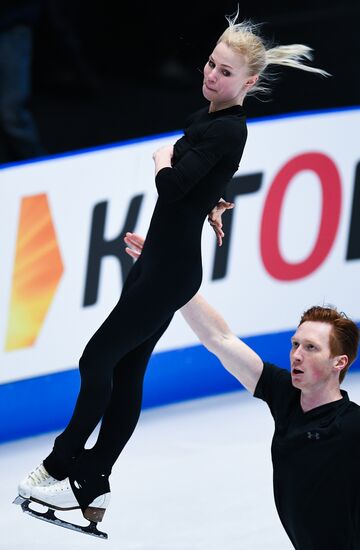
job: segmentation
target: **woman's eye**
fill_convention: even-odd
[[[211,60],[209,60],[208,63],[211,68],[214,68],[215,67],[215,63]]]
[[[229,71],[225,70],[223,70],[223,75],[227,77],[231,75],[231,73]]]

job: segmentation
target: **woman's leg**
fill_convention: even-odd
[[[100,466],[103,472],[111,473],[111,469],[131,436],[137,424],[140,415],[142,400],[143,381],[148,362],[156,344],[171,322],[171,316],[156,334],[123,358],[115,368],[113,380],[113,388],[111,400],[103,418],[100,431],[96,443],[89,453],[93,462]]]
[[[64,432],[57,438],[54,450],[44,463],[45,467],[52,476],[58,479],[66,478],[74,461],[82,452],[87,440],[110,404],[112,394],[114,369],[124,357],[134,350],[134,355],[141,354],[132,362],[134,369],[129,371],[129,379],[134,376],[134,384],[138,375],[136,361],[139,361],[139,371],[142,377],[146,362],[141,358],[143,351],[135,351],[144,344],[146,350],[153,348],[168,324],[174,312],[174,298],[161,281],[155,283],[153,278],[140,276],[130,288],[128,287],[107,319],[90,340],[85,349],[80,361],[81,387],[73,415]],[[145,354],[148,358],[151,351]]]
[[[85,507],[99,495],[108,493],[110,489],[108,480],[113,465],[135,429],[140,414],[141,406],[143,381],[147,364],[156,343],[171,321],[170,317],[159,331],[145,342],[122,358],[114,370],[111,400],[105,412],[97,441],[92,449],[83,450],[76,460],[70,464],[61,460],[63,437],[66,431],[55,440],[54,450],[44,462],[46,470],[52,472],[58,468],[63,477],[67,475],[72,483],[73,490],[81,506]],[[73,445],[76,446],[77,430],[72,430],[70,437],[74,438]],[[67,473],[64,468],[65,463],[68,469]],[[77,490],[78,485],[81,489]]]

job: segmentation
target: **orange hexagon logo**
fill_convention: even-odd
[[[22,198],[17,239],[8,320],[8,326],[5,347],[5,351],[20,349],[33,345],[39,334],[52,301],[64,269],[46,193]]]

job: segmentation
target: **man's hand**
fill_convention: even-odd
[[[228,209],[234,208],[234,203],[226,202],[228,201],[221,200],[213,209],[208,216],[208,220],[210,224],[213,228],[215,232],[217,240],[218,246],[222,246],[222,240],[224,236],[224,233],[222,229],[223,224],[222,223],[222,214]]]
[[[145,239],[139,235],[131,232],[127,232],[124,238],[124,241],[127,246],[125,249],[126,253],[130,256],[135,260],[136,260],[140,257]]]

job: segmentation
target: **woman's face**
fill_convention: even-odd
[[[242,104],[244,98],[248,90],[254,85],[258,78],[257,76],[249,76],[245,58],[241,55],[235,52],[228,46],[221,41],[215,48],[209,58],[204,68],[203,93],[204,97],[211,102],[212,110],[218,110],[238,104]]]

